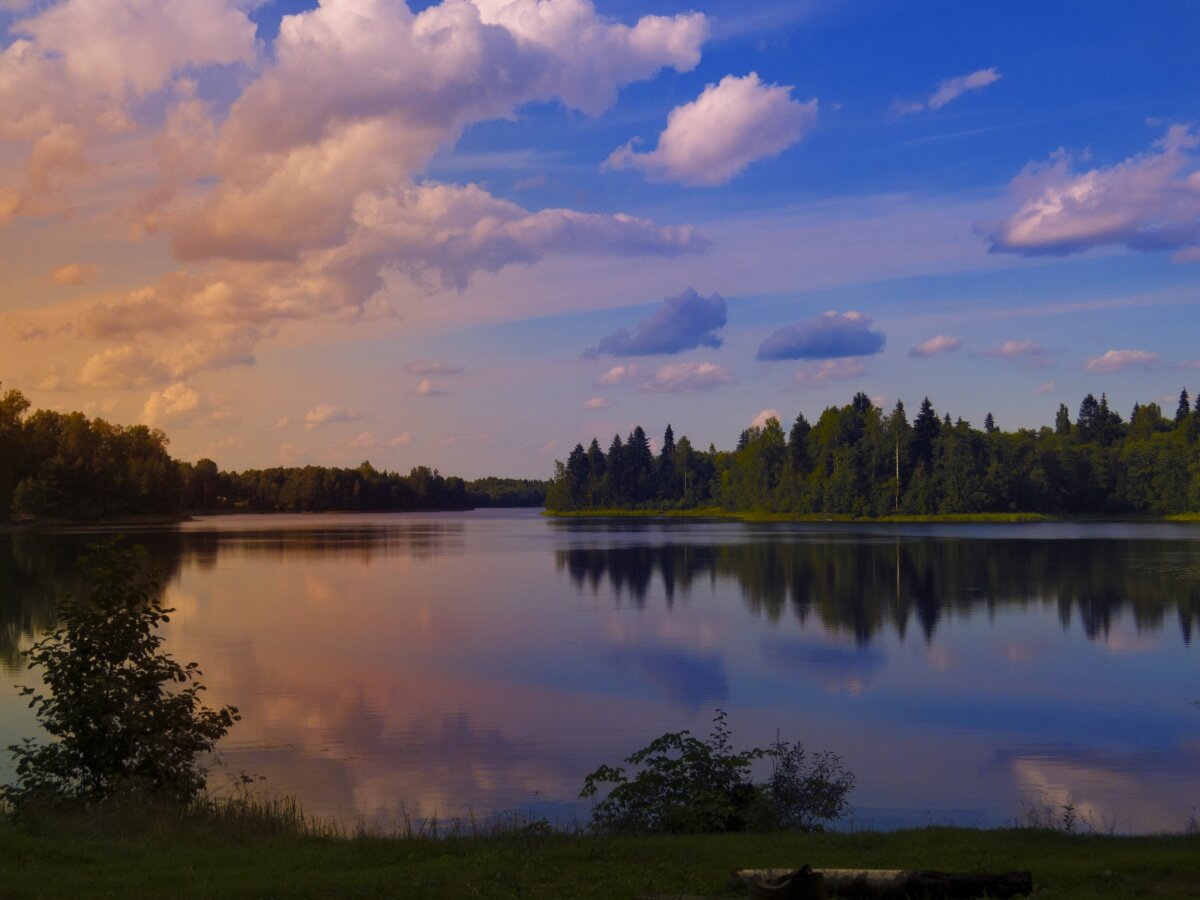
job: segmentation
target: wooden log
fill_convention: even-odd
[[[1032,877],[1029,871],[984,874],[892,869],[813,869],[824,877],[826,890],[831,895],[853,900],[963,900],[985,896],[998,900],[1032,893]],[[771,880],[796,871],[795,867],[736,870],[730,880],[730,887],[747,886],[752,882]]]

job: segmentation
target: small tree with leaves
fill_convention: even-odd
[[[41,669],[45,688],[21,687],[52,743],[26,740],[9,748],[15,758],[17,781],[0,792],[18,812],[35,804],[89,808],[114,799],[145,799],[183,805],[195,799],[206,784],[201,759],[240,717],[235,707],[207,708],[201,702],[200,670],[194,661],[182,666],[160,648],[164,638],[157,632],[173,610],[163,607],[159,580],[142,547],[123,548],[117,538],[92,546],[78,564],[90,588],[88,597],[66,598],[59,607],[60,627],[29,650],[29,669]]]
[[[603,765],[585,777],[581,797],[596,797],[602,785],[612,785],[610,793],[593,808],[593,825],[598,831],[621,834],[796,830],[815,830],[849,812],[847,797],[854,784],[854,776],[842,768],[840,758],[831,753],[808,754],[802,746],[777,740],[769,749],[733,750],[724,711],[716,710],[711,737],[706,742],[686,731],[666,733],[624,760],[638,770],[630,777],[625,768]],[[753,781],[751,769],[755,761],[770,757],[773,768],[771,780],[764,784]]]

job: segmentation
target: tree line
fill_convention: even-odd
[[[250,511],[262,512],[375,511],[458,509],[506,505],[539,506],[544,502],[545,482],[492,478],[471,482],[422,466],[415,467],[407,474],[377,470],[366,461],[356,468],[286,467],[226,472],[208,458],[192,463],[171,458],[165,432],[143,425],[121,426],[77,412],[31,411],[31,404],[17,389],[0,394],[0,520],[78,521],[139,516],[170,516],[193,512]]]
[[[827,407],[813,425],[800,413],[786,432],[777,417],[742,431],[734,451],[701,450],[667,426],[659,451],[654,454],[644,429],[638,425],[623,441],[618,433],[605,451],[595,438],[587,448],[578,443],[565,462],[557,462],[546,505],[554,511],[716,508],[724,510],[864,516],[1024,512],[1055,514],[1169,514],[1200,510],[1200,396],[1193,407],[1185,389],[1171,418],[1155,403],[1135,404],[1127,422],[1109,406],[1106,396],[1085,396],[1073,421],[1066,404],[1059,407],[1053,426],[1002,432],[989,412],[980,430],[961,418],[938,414],[927,397],[911,422],[902,401],[885,413],[860,392],[847,405]]]

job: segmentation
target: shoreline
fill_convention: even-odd
[[[753,522],[800,522],[821,523],[888,524],[945,523],[952,524],[1023,524],[1041,522],[1076,521],[1068,518],[1036,513],[988,513],[891,515],[883,517],[854,516],[849,514],[752,512],[732,511],[712,507],[682,510],[611,509],[559,511],[545,510],[542,515],[549,518],[639,518],[702,519],[722,519]],[[1162,519],[1120,519],[1116,521],[1162,521]],[[1080,519],[1077,521],[1102,521],[1097,519]]]

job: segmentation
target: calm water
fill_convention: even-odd
[[[223,743],[213,786],[240,772],[265,776],[269,792],[298,794],[308,810],[387,827],[402,817],[519,811],[560,819],[587,818],[589,806],[575,797],[585,774],[602,762],[613,763],[667,729],[706,733],[715,707],[727,709],[737,745],[766,745],[776,734],[839,753],[856,776],[855,819],[874,827],[949,822],[974,826],[1012,822],[1029,809],[1072,804],[1081,817],[1125,831],[1181,830],[1200,801],[1200,664],[1191,634],[1200,627],[1200,527],[1177,525],[887,526],[545,520],[530,511],[424,515],[221,517],[137,534],[168,575],[169,647],[180,659],[201,661],[212,701],[237,703],[245,717]],[[54,597],[73,588],[70,562],[97,532],[0,536],[0,746],[35,730],[12,685],[27,680],[18,651],[54,622]]]

